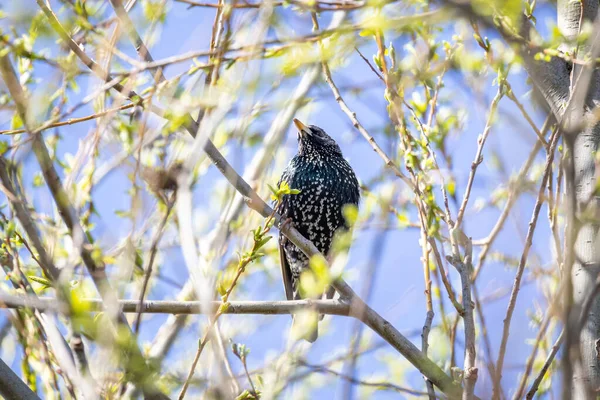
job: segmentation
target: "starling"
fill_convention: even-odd
[[[298,129],[298,152],[288,164],[281,177],[279,183],[286,182],[290,188],[300,190],[300,194],[284,196],[278,208],[280,215],[291,220],[294,226],[303,236],[312,241],[322,254],[327,257],[335,232],[339,229],[348,229],[342,210],[346,204],[357,206],[360,198],[358,181],[350,165],[343,157],[340,147],[330,136],[317,126],[307,126],[295,118],[294,123]],[[280,260],[285,291],[288,300],[300,300],[300,276],[303,271],[309,269],[309,258],[280,232],[279,239]],[[314,330],[303,338],[310,342],[314,342],[318,336],[317,322],[314,320]],[[335,294],[333,288],[329,288],[323,296],[329,299]]]

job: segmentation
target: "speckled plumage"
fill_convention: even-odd
[[[358,205],[360,195],[358,181],[349,163],[345,160],[337,143],[321,129],[313,125],[307,127],[295,119],[299,132],[298,138],[299,150],[282,174],[280,182],[286,181],[291,188],[300,190],[300,194],[284,196],[278,210],[281,215],[292,220],[295,227],[303,236],[312,241],[319,250],[327,257],[334,234],[339,229],[347,229],[342,211],[345,204]],[[280,233],[279,239],[281,266],[287,300],[300,300],[299,281],[301,272],[309,268],[308,258],[293,243]],[[304,339],[313,342],[318,337],[317,330]],[[333,295],[331,289],[327,294],[330,299]]]

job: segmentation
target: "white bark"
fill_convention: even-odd
[[[596,343],[600,341],[600,301],[597,297],[593,302],[587,320],[580,332],[575,321],[579,321],[582,305],[594,290],[596,279],[600,271],[599,259],[598,224],[587,222],[580,224],[575,222],[576,234],[573,248],[574,258],[572,266],[565,264],[565,272],[571,272],[573,295],[572,302],[573,306],[567,320],[564,357],[569,357],[572,362],[580,356],[580,362],[576,362],[572,365],[571,388],[571,399],[590,399],[596,397],[591,391],[600,388],[600,368]],[[593,196],[596,185],[595,155],[600,137],[600,125],[597,124],[580,132],[565,132],[565,135],[577,135],[573,146],[574,182],[567,186],[575,189],[575,218],[581,222],[582,213],[588,202],[593,208],[597,220],[598,198]],[[567,0],[560,0],[558,4],[558,26],[568,40],[576,38],[581,29],[581,22],[597,21],[598,0],[588,0],[580,3]],[[591,112],[600,102],[600,79],[598,71],[594,71],[589,84],[580,88],[581,92],[575,93],[573,114],[583,121],[587,120]],[[594,39],[599,30],[597,25],[590,41],[577,49],[577,58],[581,59],[593,49]],[[564,81],[561,86],[573,88],[575,82]],[[577,65],[572,76],[576,79],[582,67]]]

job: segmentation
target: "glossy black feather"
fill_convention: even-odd
[[[336,230],[347,228],[342,209],[347,204],[358,205],[360,196],[358,181],[349,163],[345,160],[337,143],[322,130],[315,126],[306,127],[309,132],[299,136],[299,150],[283,172],[279,183],[286,181],[291,188],[300,190],[300,194],[284,196],[278,210],[281,215],[287,218],[291,218],[296,229],[309,240],[327,257]],[[300,299],[299,286],[299,278],[302,271],[309,268],[308,258],[292,243],[284,236],[279,234],[280,256],[285,292],[288,300]],[[333,291],[328,291],[327,297],[333,297]],[[306,339],[316,339],[316,331],[314,336]]]

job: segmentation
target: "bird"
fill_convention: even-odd
[[[311,241],[324,256],[328,256],[335,233],[339,230],[346,230],[350,228],[343,214],[343,208],[347,205],[358,206],[360,198],[360,188],[355,172],[344,157],[338,144],[322,129],[314,125],[307,126],[294,117],[293,121],[298,131],[298,151],[284,170],[278,183],[279,188],[284,181],[293,189],[298,189],[300,193],[284,195],[277,207],[279,214],[293,225],[303,236]],[[302,298],[300,291],[300,276],[303,271],[310,269],[308,257],[284,235],[279,232],[279,245],[280,261],[285,292],[287,300],[298,300]],[[318,338],[318,324],[316,320],[302,338],[312,343]],[[333,298],[335,291],[331,286],[322,297]],[[293,325],[296,319],[292,315]]]

